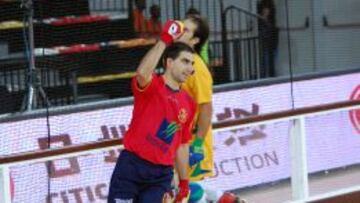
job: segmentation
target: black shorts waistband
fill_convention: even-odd
[[[125,149],[121,151],[121,155],[123,152],[125,156],[129,156],[132,159],[143,164],[150,166],[150,167],[166,169],[173,169],[173,166],[158,164],[154,163],[144,159],[141,157],[137,155],[133,152],[129,151]]]

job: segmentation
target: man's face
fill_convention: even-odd
[[[194,60],[193,53],[185,51],[181,51],[179,55],[175,60],[169,59],[167,59],[171,61],[169,61],[167,70],[170,71],[171,76],[176,82],[181,83],[185,82],[188,77],[194,73],[194,66],[193,68]]]
[[[194,46],[197,42],[196,38],[193,37],[196,29],[196,24],[190,19],[186,19],[182,22],[184,23],[184,32],[182,36],[178,39],[176,41],[182,42],[192,47],[194,47]]]

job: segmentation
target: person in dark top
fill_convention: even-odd
[[[148,19],[146,24],[147,28],[147,32],[150,36],[155,37],[159,37],[160,34],[162,29],[161,21],[160,16],[161,18],[161,14],[159,5],[155,4],[153,4],[150,8],[150,13],[151,15],[149,19]]]
[[[136,8],[132,11],[134,28],[136,33],[140,36],[145,34],[146,32],[146,22],[144,14],[144,11],[146,7],[146,1],[144,0],[135,0],[135,4]]]
[[[260,42],[261,58],[260,65],[261,63],[260,72],[260,78],[272,77],[276,76],[275,75],[275,59],[277,50],[278,42],[278,29],[276,26],[276,12],[275,5],[273,0],[261,0],[257,5],[257,12],[260,17],[258,23],[258,27]]]

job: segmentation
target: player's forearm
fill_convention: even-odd
[[[165,43],[161,41],[158,41],[147,53],[141,61],[139,66],[137,69],[137,79],[140,86],[143,87],[147,85],[151,80],[152,75],[166,47]]]
[[[208,103],[200,104],[199,107],[199,114],[197,122],[197,130],[196,135],[201,138],[205,138],[206,135],[212,123],[211,123],[213,107],[212,109],[212,102],[210,102]]]
[[[176,164],[175,162],[176,169],[178,173],[180,181],[181,180],[185,180],[189,179],[188,173],[189,157],[189,144],[181,144],[176,153]]]

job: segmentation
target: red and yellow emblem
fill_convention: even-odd
[[[178,119],[181,123],[185,123],[187,120],[188,114],[186,110],[187,109],[181,108],[178,115]]]

